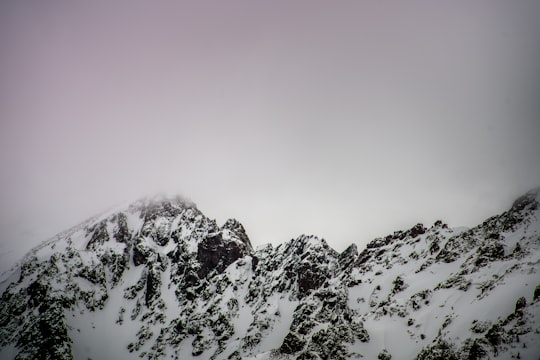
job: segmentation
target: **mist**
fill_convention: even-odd
[[[0,262],[10,265],[34,245],[110,207],[160,192],[179,194],[193,200],[205,214],[221,223],[232,216],[244,224],[253,244],[281,243],[301,234],[317,234],[338,251],[354,242],[361,247],[372,239],[419,222],[429,225],[440,218],[451,226],[470,226],[509,207],[515,197],[540,184],[540,123],[539,118],[540,2],[532,1],[379,2],[263,1],[132,2],[6,1],[0,4]]]

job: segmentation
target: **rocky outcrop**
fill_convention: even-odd
[[[199,278],[204,278],[212,272],[221,273],[231,264],[238,259],[250,254],[252,251],[249,240],[243,231],[242,231],[241,235],[245,238],[240,241],[236,240],[225,239],[222,232],[208,234],[198,245],[197,250],[197,261],[201,264],[198,273]]]
[[[364,358],[394,359],[533,358],[538,355],[536,327],[540,318],[540,288],[536,268],[540,245],[540,216],[538,206],[538,189],[518,198],[509,210],[470,229],[453,229],[439,220],[429,227],[420,224],[373,240],[360,252],[354,243],[339,254],[318,237],[302,235],[276,247],[270,245],[254,250],[244,227],[236,220],[230,219],[220,226],[200,212],[195,205],[179,198],[142,200],[108,215],[92,220],[33,250],[5,283],[0,302],[0,358],[72,358],[215,359],[339,359]],[[124,342],[83,343],[112,331],[124,334]],[[396,338],[402,343],[384,341]]]

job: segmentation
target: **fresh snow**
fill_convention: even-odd
[[[396,360],[414,359],[421,350],[441,340],[449,342],[466,357],[466,342],[478,341],[491,359],[537,359],[540,355],[540,301],[532,296],[539,285],[540,244],[539,191],[526,195],[522,204],[473,228],[450,228],[439,221],[427,229],[421,225],[375,240],[359,252],[338,254],[320,237],[303,235],[275,248],[267,245],[252,249],[238,229],[219,227],[190,204],[177,199],[145,199],[126,207],[112,209],[48,240],[28,253],[19,264],[0,278],[3,306],[0,310],[0,335],[13,340],[0,342],[0,358],[13,358],[22,350],[14,345],[30,319],[45,311],[35,299],[72,299],[62,304],[63,322],[72,341],[71,350],[74,359],[158,359],[292,359],[307,351],[322,358],[354,358],[377,359],[384,349]],[[504,341],[494,347],[487,339],[486,332],[499,323]],[[129,238],[124,242],[115,241],[115,235],[121,232],[119,213],[125,217]],[[5,314],[17,305],[13,296],[22,296],[23,314]],[[514,312],[520,296],[527,300],[520,312]],[[105,224],[105,235],[97,233],[99,223]],[[208,239],[214,239],[204,249],[200,244]],[[44,293],[39,293],[39,284],[47,287]],[[365,331],[370,339],[364,338],[359,330]],[[156,240],[165,235],[165,242]]]

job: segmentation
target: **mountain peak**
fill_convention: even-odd
[[[538,187],[529,191],[525,194],[517,198],[514,202],[511,209],[515,211],[522,211],[528,209],[532,210],[536,210],[540,201],[540,187]]]
[[[84,358],[205,359],[323,359],[378,358],[382,359],[477,358],[498,356],[504,358],[538,358],[540,352],[535,331],[540,317],[540,290],[536,266],[540,249],[540,218],[537,213],[539,192],[537,188],[518,198],[509,210],[469,229],[451,229],[440,220],[427,229],[422,223],[373,240],[359,253],[355,243],[339,254],[323,239],[312,235],[301,235],[274,248],[270,245],[254,249],[244,227],[236,219],[229,219],[221,226],[198,210],[194,204],[181,198],[159,197],[147,198],[90,220],[33,250],[6,282],[0,301],[0,358],[46,358],[63,359]]]
[[[180,196],[168,196],[164,194],[157,194],[155,195],[141,198],[128,205],[127,209],[120,209],[119,211],[135,213],[139,213],[144,217],[149,217],[162,215],[163,216],[174,216],[184,210],[189,209],[196,211],[198,211],[195,203]]]

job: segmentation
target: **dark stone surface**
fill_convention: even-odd
[[[306,341],[302,339],[297,335],[289,332],[285,337],[283,342],[280,348],[280,352],[284,354],[292,354],[296,353],[300,351],[305,347]]]
[[[198,245],[197,259],[201,266],[198,272],[199,278],[204,278],[211,272],[215,270],[218,273],[222,273],[226,267],[238,259],[250,254],[250,249],[247,244],[241,244],[232,240],[228,241],[224,241],[221,232],[217,233],[208,234]]]
[[[251,249],[252,247],[251,243],[243,225],[235,219],[228,219],[222,227],[222,229],[227,229],[231,231],[238,239]]]
[[[88,230],[92,233],[91,238],[86,247],[87,250],[91,250],[96,248],[97,246],[102,245],[109,240],[109,235],[107,229],[107,220],[102,220],[104,221],[99,222],[96,226]]]

